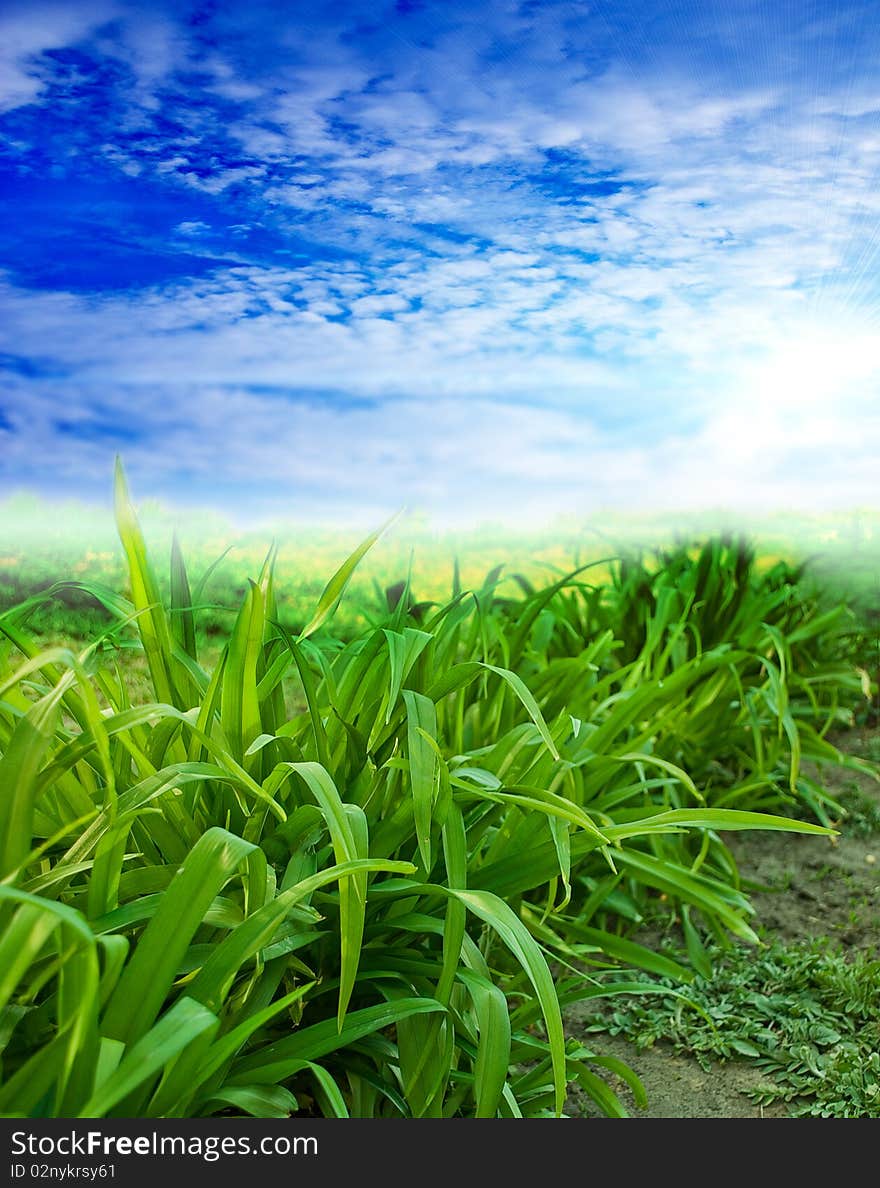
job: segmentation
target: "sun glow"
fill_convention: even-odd
[[[770,348],[762,359],[749,365],[743,378],[743,391],[747,401],[763,409],[795,409],[815,411],[824,407],[829,411],[838,406],[849,406],[877,393],[880,383],[880,341],[876,332],[863,329],[832,330],[814,325],[806,327],[780,340]]]

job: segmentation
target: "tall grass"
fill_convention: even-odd
[[[603,1074],[630,1070],[565,1039],[562,1010],[574,1000],[638,990],[640,969],[688,981],[692,970],[646,950],[628,934],[656,895],[679,907],[694,964],[705,960],[702,935],[755,941],[751,910],[720,832],[752,828],[828,833],[823,827],[754,810],[806,801],[822,820],[828,799],[800,762],[843,762],[824,736],[858,681],[841,652],[842,617],[798,600],[791,574],[757,579],[748,556],[717,543],[697,558],[669,558],[655,571],[619,566],[615,583],[592,587],[584,570],[516,599],[498,597],[496,573],[475,591],[455,590],[448,604],[413,607],[406,588],[369,628],[346,642],[333,635],[333,613],[371,537],[331,577],[304,628],[294,633],[278,619],[272,553],[246,591],[219,663],[202,666],[196,629],[201,595],[175,546],[166,606],[120,468],[116,480],[116,518],[129,569],[129,595],[90,584],[115,624],[84,651],[40,650],[26,631],[33,600],[0,617],[0,983],[1,1113],[28,1116],[185,1116],[209,1114],[476,1117],[560,1114],[575,1081],[610,1115],[624,1112]],[[133,702],[113,645],[134,624],[148,669],[152,698]],[[603,982],[605,969],[631,970],[629,981]]]

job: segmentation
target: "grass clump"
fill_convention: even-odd
[[[828,828],[767,812],[803,801],[827,824],[829,804],[800,763],[850,763],[824,737],[860,684],[843,651],[845,611],[817,607],[783,574],[757,575],[748,552],[720,541],[593,586],[582,567],[541,590],[521,579],[517,598],[500,596],[498,570],[470,591],[457,580],[446,604],[415,602],[409,585],[368,612],[361,630],[335,633],[336,608],[375,534],[343,561],[296,625],[280,615],[272,551],[244,589],[221,651],[205,656],[200,621],[210,569],[195,582],[175,545],[167,580],[157,576],[120,467],[116,482],[116,519],[128,570],[126,590],[81,580],[60,588],[85,592],[105,609],[110,624],[84,648],[41,647],[28,631],[29,619],[57,590],[32,597],[0,616],[0,865],[0,1112],[44,1116],[205,1116],[210,1114],[477,1117],[561,1114],[568,1084],[577,1081],[608,1115],[626,1112],[604,1078],[613,1065],[565,1038],[561,1011],[568,1003],[616,993],[606,971],[623,971],[631,987],[652,971],[687,982],[693,971],[627,939],[659,893],[690,923],[690,962],[703,961],[697,921],[713,936],[756,943],[751,907],[721,832],[757,828],[828,834]],[[133,649],[140,659],[137,683],[119,656]]]

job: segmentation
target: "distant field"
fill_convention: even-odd
[[[488,525],[468,532],[435,532],[413,516],[396,521],[360,563],[333,623],[338,635],[349,638],[386,612],[389,590],[410,579],[412,601],[445,603],[455,587],[477,591],[491,576],[500,594],[515,597],[525,582],[537,587],[589,563],[582,580],[599,584],[608,579],[612,562],[623,554],[646,553],[684,541],[694,546],[735,526],[707,513],[674,524],[659,517],[597,516],[593,522],[556,524],[543,532],[514,533],[508,528]],[[0,612],[61,582],[82,584],[60,590],[32,611],[30,629],[47,643],[63,639],[90,640],[110,619],[87,589],[94,583],[116,591],[126,588],[127,570],[111,513],[66,505],[52,506],[21,497],[0,503]],[[329,575],[356,546],[364,532],[285,525],[239,531],[215,517],[203,515],[181,520],[179,536],[194,590],[201,585],[197,625],[206,642],[225,639],[249,582],[257,576],[270,548],[277,548],[275,567],[279,615],[289,627],[302,626]],[[794,564],[806,563],[806,575],[823,588],[828,598],[846,599],[870,632],[880,608],[880,513],[863,512],[834,517],[768,517],[742,526],[756,547],[758,572],[781,560]],[[140,510],[147,543],[155,560],[160,589],[167,596],[169,585],[167,560],[177,524],[170,512],[154,504]]]

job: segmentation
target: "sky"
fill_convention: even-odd
[[[0,2],[0,492],[109,502],[114,456],[121,455],[137,498],[219,509],[245,522],[280,516],[338,523],[374,522],[403,506],[439,524],[522,523],[661,508],[818,511],[880,505],[880,29],[873,0],[552,0],[201,3],[120,0]]]

